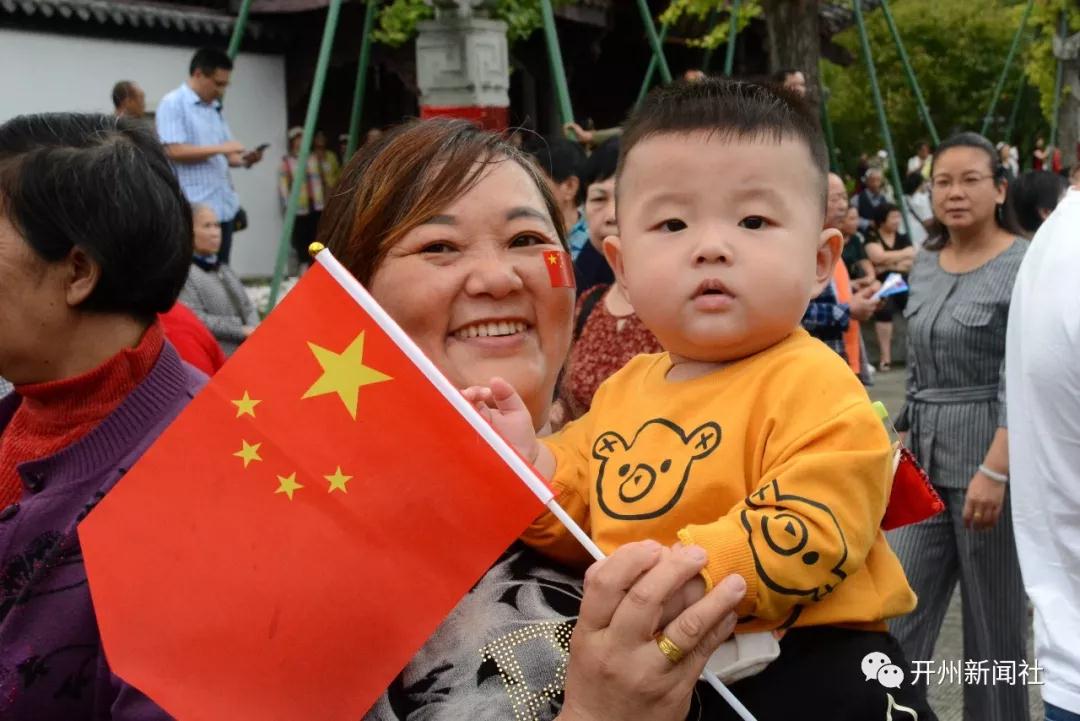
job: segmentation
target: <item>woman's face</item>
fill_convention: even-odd
[[[369,283],[371,293],[450,380],[460,388],[487,383],[497,375],[512,384],[528,406],[537,427],[545,424],[556,379],[569,348],[574,289],[552,286],[542,253],[562,249],[543,198],[530,176],[514,160],[492,164],[469,191],[429,221],[412,230],[391,248]]]
[[[213,255],[219,251],[221,243],[221,228],[214,212],[207,208],[201,207],[193,214],[194,234],[194,250],[197,255]]]
[[[859,217],[857,208],[851,206],[845,213],[843,222],[840,229],[846,238],[853,236],[857,232]]]
[[[887,213],[882,226],[882,229],[891,234],[898,232],[901,222],[901,215],[899,211],[894,210]]]
[[[615,207],[615,176],[603,181],[590,184],[587,189],[585,207],[585,217],[589,232],[591,243],[596,250],[603,254],[603,239],[609,236],[617,234],[617,229]]]
[[[990,160],[986,152],[980,148],[959,146],[950,148],[938,155],[934,162],[931,198],[935,217],[950,231],[961,231],[993,221],[997,206],[1005,201],[1005,184],[995,184],[993,177]]]

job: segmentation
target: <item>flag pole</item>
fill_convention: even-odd
[[[420,370],[442,395],[505,462],[525,484],[596,560],[605,559],[605,554],[557,502],[551,489],[536,473],[534,469],[505,441],[426,355],[412,339],[322,243],[312,243],[308,250],[314,258],[398,346],[414,365]],[[757,721],[754,717],[712,672],[706,668],[701,675],[724,699],[743,721]]]

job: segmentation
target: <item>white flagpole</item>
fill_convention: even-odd
[[[311,251],[315,259],[363,309],[421,371],[442,395],[509,466],[519,478],[558,519],[595,559],[602,560],[606,555],[556,501],[553,493],[546,483],[537,476],[530,465],[511,447],[477,411],[370,294],[332,254],[328,249],[318,243],[312,244]],[[757,721],[754,717],[719,679],[706,668],[701,677],[712,686],[744,721]]]

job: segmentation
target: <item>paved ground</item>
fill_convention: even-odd
[[[952,660],[964,660],[959,592],[955,592],[935,650],[933,668],[940,668],[940,663]],[[944,683],[939,685],[935,676],[930,683],[930,698],[932,706],[941,721],[963,721],[962,702],[963,685],[956,683]],[[875,399],[884,402],[893,416],[897,414],[903,402],[904,369],[900,368],[876,376],[874,385],[870,390],[870,395]],[[1029,686],[1031,701],[1031,721],[1041,721],[1045,717],[1038,686]],[[1034,663],[1029,639],[1028,662]],[[981,719],[970,719],[967,721],[984,721]],[[1029,721],[1018,719],[1014,721]]]

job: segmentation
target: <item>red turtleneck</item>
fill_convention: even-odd
[[[69,446],[89,433],[111,414],[148,374],[158,359],[164,343],[164,334],[159,321],[149,327],[136,347],[123,350],[98,367],[82,375],[56,381],[15,386],[15,390],[23,399],[8,425],[0,435],[0,509],[19,500],[22,492],[22,480],[16,469],[22,463],[51,455]]]

